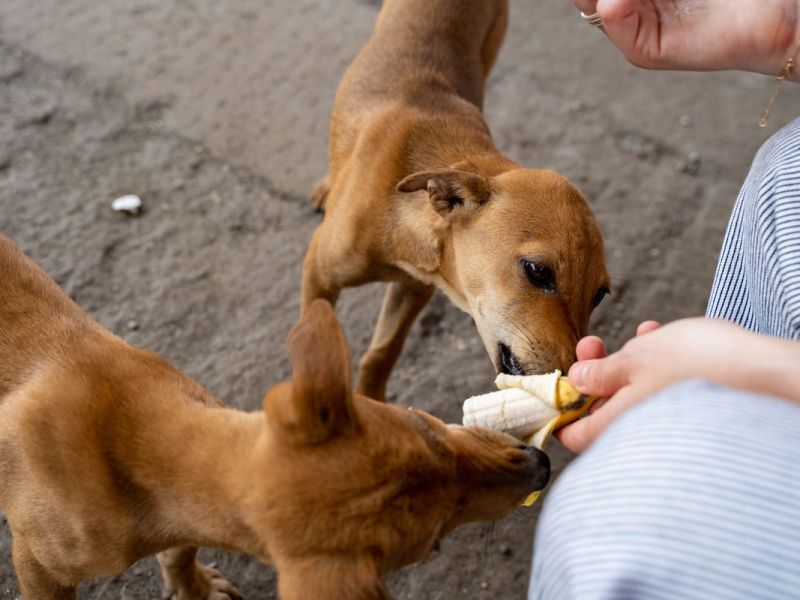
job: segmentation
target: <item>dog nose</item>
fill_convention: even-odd
[[[550,461],[548,456],[541,450],[532,446],[530,446],[525,449],[528,454],[527,474],[533,487],[531,491],[538,491],[543,489],[548,483],[550,476]]]
[[[507,345],[500,343],[498,345],[498,362],[501,372],[510,375],[525,375],[525,372],[521,365],[519,360]]]

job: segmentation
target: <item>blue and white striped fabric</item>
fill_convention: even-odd
[[[784,600],[800,597],[800,409],[787,401],[738,392],[694,380],[674,386],[626,413],[563,473],[548,494],[538,526],[529,598],[547,600],[601,600],[633,598],[647,600],[709,599]]]
[[[731,320],[752,331],[800,340],[800,119],[796,119],[769,139],[758,153],[735,206],[724,242],[706,316]]]

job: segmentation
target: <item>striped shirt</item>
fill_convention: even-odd
[[[529,598],[539,600],[605,600],[634,598],[644,600],[769,600],[800,599],[800,408],[786,401],[735,391],[704,382],[692,381],[674,386],[624,414],[562,474],[548,494],[537,529]]]
[[[737,201],[727,230],[706,315],[731,320],[754,332],[800,340],[800,117],[780,130],[765,143],[757,154]]]

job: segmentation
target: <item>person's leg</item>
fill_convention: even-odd
[[[800,461],[800,407],[787,401],[742,393],[695,380],[668,389],[620,417],[595,443],[566,469],[546,498],[536,536],[529,599],[651,599],[800,598],[800,485],[797,480]]]
[[[731,320],[753,331],[800,340],[800,118],[774,135],[759,151],[739,196],[730,221],[721,253],[706,316]]]

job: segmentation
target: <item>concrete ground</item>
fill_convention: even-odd
[[[327,122],[338,79],[369,34],[380,3],[366,0],[221,1],[201,0],[4,0],[0,5],[0,232],[13,238],[101,323],[131,342],[156,350],[233,406],[256,410],[267,387],[289,374],[283,339],[298,313],[300,265],[308,239],[319,219],[306,205],[311,186],[325,171]],[[487,92],[486,115],[498,146],[524,165],[554,168],[573,180],[587,195],[604,231],[614,292],[597,312],[592,328],[617,348],[644,318],[666,320],[702,313],[727,217],[755,150],[770,133],[795,115],[800,89],[786,86],[767,131],[755,125],[772,87],[768,78],[745,74],[652,73],[630,68],[598,32],[585,25],[567,0],[531,3],[514,0],[510,30]],[[524,598],[537,510],[521,510],[494,526],[474,525],[457,530],[427,561],[387,577],[393,597],[413,600]],[[460,400],[491,387],[492,371],[470,319],[438,295],[415,326],[389,388],[392,402],[421,407],[450,422],[460,420]],[[153,559],[146,559],[121,576],[88,583],[81,588],[81,598],[154,599],[161,591]],[[382,292],[377,284],[346,292],[338,309],[356,355],[365,349]],[[245,556],[206,552],[249,598],[275,597],[275,573]],[[5,520],[0,527],[0,599],[17,598]],[[112,213],[109,201],[124,193],[140,194],[146,208],[138,218]],[[558,472],[570,455],[554,443],[550,450]]]

